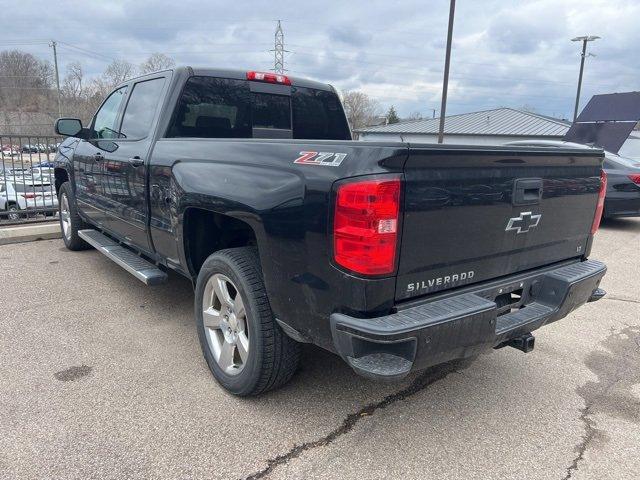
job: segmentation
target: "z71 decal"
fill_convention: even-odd
[[[293,162],[297,164],[314,165],[319,165],[336,167],[340,165],[347,155],[346,153],[319,152],[304,151],[300,152],[300,156]]]

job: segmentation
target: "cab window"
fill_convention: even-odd
[[[252,137],[251,122],[251,100],[248,82],[239,80],[210,77],[192,77],[187,82],[173,116],[173,121],[168,133],[169,137],[233,138],[248,138]]]
[[[128,100],[123,117],[120,133],[121,138],[134,139],[140,139],[146,137],[150,132],[153,124],[153,120],[160,101],[162,91],[165,81],[163,77],[136,83]]]
[[[123,86],[112,93],[102,105],[96,114],[93,125],[93,138],[102,139],[109,139],[118,138],[117,126],[116,123],[122,102],[126,96],[127,86]]]

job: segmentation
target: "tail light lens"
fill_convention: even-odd
[[[638,185],[640,185],[640,174],[630,174],[632,175],[628,175],[629,179],[634,183]]]
[[[334,221],[334,258],[336,263],[352,271],[366,275],[377,275],[390,274],[395,271],[396,248],[397,244],[401,182],[399,177],[379,178],[341,184],[337,190]]]
[[[599,228],[603,212],[605,200],[607,185],[607,174],[603,169],[601,172],[600,187],[597,205],[595,214],[591,230],[591,235],[595,234],[598,229]]]
[[[36,197],[36,194],[34,193],[26,193],[21,196],[26,199],[32,199]]]

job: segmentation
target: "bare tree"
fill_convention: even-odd
[[[175,61],[170,57],[162,53],[153,53],[147,60],[140,65],[139,69],[141,74],[144,74],[167,69],[175,66]]]
[[[345,111],[351,127],[353,129],[363,128],[372,123],[375,117],[379,115],[381,110],[379,103],[363,92],[355,91],[343,91],[342,94]]]
[[[107,66],[102,76],[102,77],[106,84],[112,87],[129,79],[135,75],[135,66],[131,63],[124,60],[115,60]]]
[[[84,76],[82,68],[79,62],[73,62],[67,66],[67,71],[65,76],[63,79],[61,91],[64,97],[71,100],[78,100],[82,98],[84,92],[83,79]]]
[[[422,120],[423,118],[422,114],[418,111],[414,111],[416,112],[412,112],[407,118],[407,120]]]
[[[17,50],[0,52],[0,109],[8,111],[35,111],[46,106],[51,97],[52,69],[50,63],[40,60],[28,53]]]
[[[63,106],[63,110],[65,114],[73,117],[82,119],[85,124],[89,122],[92,116],[104,95],[107,90],[106,88],[98,91],[95,86],[95,79],[87,82],[80,62],[74,62],[68,65],[66,74],[63,80],[61,90]]]

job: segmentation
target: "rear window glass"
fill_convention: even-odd
[[[324,139],[347,140],[351,139],[350,132],[340,101],[334,92],[298,87],[294,87],[292,97],[293,119],[294,125],[293,138],[300,139]]]
[[[288,96],[254,92],[252,95],[252,127],[258,128],[291,129],[291,112],[290,97]]]
[[[208,77],[192,77],[187,82],[175,110],[171,125],[167,133],[167,137],[234,138],[253,138],[253,128],[261,129],[261,139],[266,137],[262,134],[269,129],[278,130],[291,130],[293,138],[302,139],[329,139],[342,140],[351,138],[347,122],[338,98],[334,92],[298,87],[291,87],[291,96],[287,95],[258,92],[250,92],[249,81]]]

